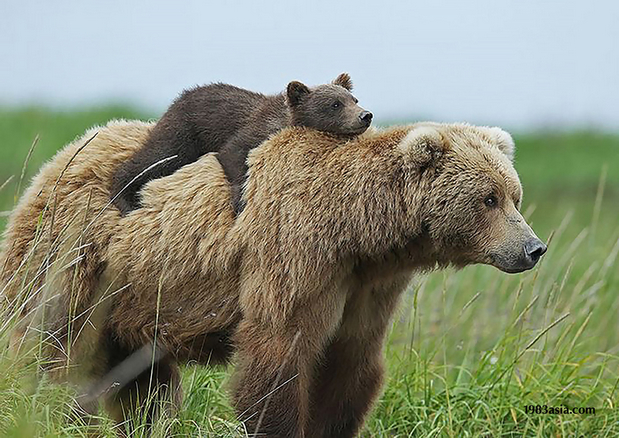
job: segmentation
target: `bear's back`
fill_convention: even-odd
[[[83,233],[82,229],[95,220],[102,224],[112,224],[111,216],[118,215],[118,210],[109,204],[110,197],[109,184],[116,167],[128,159],[144,142],[153,124],[136,121],[114,120],[102,127],[93,127],[82,136],[63,148],[39,171],[11,214],[4,233],[0,258],[0,266],[4,266],[0,274],[0,283],[5,286],[19,269],[29,266],[29,277],[33,277],[41,267],[51,248],[52,243],[44,244],[42,236],[48,241],[58,245],[66,240],[66,236]],[[109,227],[92,227],[88,230],[98,229],[91,236],[94,242],[102,244],[109,239]],[[9,300],[17,291],[9,285],[4,292]],[[83,211],[79,218],[75,217],[81,204]]]

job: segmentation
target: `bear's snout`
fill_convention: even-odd
[[[543,255],[547,251],[547,247],[537,236],[533,236],[525,240],[523,244],[518,244],[514,247],[509,245],[505,246],[503,250],[500,250],[492,254],[493,265],[506,273],[518,273],[532,269],[538,262]]]
[[[359,118],[362,122],[368,126],[370,125],[373,118],[373,114],[369,111],[365,111],[365,110],[360,113]]]
[[[491,252],[492,265],[507,273],[518,273],[534,268],[547,250],[547,246],[535,233],[518,212],[514,212],[514,214],[507,222],[510,226],[504,232],[504,236]]]
[[[534,238],[526,242],[524,246],[525,261],[525,265],[530,265],[530,268],[534,267],[542,256],[547,250],[547,246],[538,238]]]

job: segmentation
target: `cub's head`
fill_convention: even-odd
[[[547,249],[545,244],[536,236],[519,211],[522,200],[522,188],[517,174],[513,166],[514,142],[509,134],[498,128],[477,127],[460,124],[428,124],[420,125],[409,132],[399,145],[400,149],[416,167],[421,167],[428,177],[427,192],[424,197],[423,224],[441,260],[459,266],[477,263],[492,265],[505,272],[516,273],[533,268]]]
[[[287,87],[287,100],[291,112],[293,125],[313,128],[325,132],[346,135],[357,135],[362,133],[370,126],[373,115],[358,105],[358,101],[352,94],[352,82],[348,73],[342,73],[330,84],[326,84],[311,88],[297,81],[290,82]]]

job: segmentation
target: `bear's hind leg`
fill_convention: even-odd
[[[111,335],[108,338],[109,371],[91,390],[91,397],[103,401],[109,416],[117,423],[120,435],[125,430],[131,434],[144,426],[148,431],[162,419],[175,416],[182,402],[181,374],[175,358],[156,348],[152,344],[147,345],[136,351],[126,348]]]
[[[117,423],[120,429],[135,431],[141,424],[149,430],[164,418],[170,418],[176,415],[182,402],[181,375],[177,364],[170,359],[162,359],[152,367],[143,372],[135,379],[127,384],[106,401],[106,409],[113,420]]]

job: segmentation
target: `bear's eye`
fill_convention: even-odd
[[[358,99],[354,97],[353,96],[353,100],[356,105],[358,103]]]
[[[484,203],[487,207],[495,207],[498,205],[498,201],[495,195],[489,195],[489,196],[485,198]]]
[[[331,104],[332,108],[336,109],[340,107],[341,106],[341,102],[337,101],[335,101],[332,105]]]

